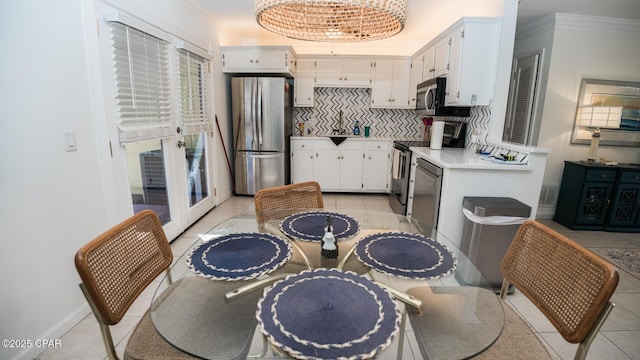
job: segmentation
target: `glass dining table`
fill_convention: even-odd
[[[220,358],[212,352],[211,319],[224,312],[224,321],[257,321],[259,330],[269,342],[273,350],[267,357],[300,358],[395,358],[406,350],[404,329],[412,330],[423,357],[431,359],[462,359],[471,357],[490,347],[501,333],[504,321],[501,302],[477,269],[452,241],[436,231],[424,234],[418,225],[404,216],[375,210],[323,209],[290,211],[290,217],[258,225],[255,213],[248,212],[223,221],[205,233],[175,261],[170,270],[171,284],[163,280],[154,294],[151,306],[151,317],[156,330],[169,342],[180,350],[205,359]],[[225,299],[224,304],[233,304],[254,296],[260,299],[251,314],[235,314],[233,308],[207,306],[222,295]],[[325,258],[320,254],[328,217],[337,242],[338,258]],[[407,312],[411,321],[406,323]]]

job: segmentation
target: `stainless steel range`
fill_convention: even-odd
[[[405,216],[407,212],[407,205],[408,197],[411,160],[412,152],[408,149],[411,147],[428,147],[428,142],[420,141],[394,141],[394,145],[392,155],[392,170],[391,193],[389,199],[389,203],[394,212]]]

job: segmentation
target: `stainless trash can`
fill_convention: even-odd
[[[497,292],[501,291],[502,275],[500,269],[501,262],[508,248],[520,225],[530,217],[531,207],[515,199],[507,197],[463,197],[463,213],[465,217],[460,249],[478,269],[482,273],[489,284]]]

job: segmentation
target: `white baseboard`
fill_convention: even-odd
[[[85,302],[80,308],[51,328],[40,335],[35,338],[37,339],[59,339],[88,315],[92,313],[88,303]],[[10,359],[15,360],[31,360],[37,357],[41,353],[47,349],[45,348],[32,347],[17,354]]]
[[[553,218],[553,217],[555,213],[555,207],[543,206],[538,206],[536,216],[536,218],[549,219]]]

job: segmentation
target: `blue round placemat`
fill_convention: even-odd
[[[292,255],[291,247],[288,242],[274,235],[263,233],[236,233],[222,236],[211,240],[195,248],[186,259],[190,268],[199,275],[218,280],[244,280],[256,278],[273,271],[288,261]]]
[[[367,278],[351,272],[344,272],[334,269],[317,269],[304,271],[276,283],[264,295],[258,304],[257,317],[262,331],[274,345],[279,347],[295,358],[304,359],[365,359],[373,357],[392,342],[399,332],[400,312],[395,302],[389,293]]]
[[[343,240],[356,235],[359,231],[359,223],[353,218],[347,215],[326,211],[313,211],[300,213],[289,216],[283,220],[280,226],[281,230],[286,234],[294,238],[306,241],[321,241],[324,234],[324,228],[327,222],[327,216],[331,216],[334,237],[338,240]]]
[[[355,253],[358,259],[366,265],[386,274],[411,279],[434,279],[452,273],[457,265],[457,259],[443,244],[419,234],[400,232],[383,232],[370,235],[363,238],[355,245]]]

